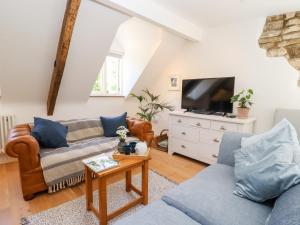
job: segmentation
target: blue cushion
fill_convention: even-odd
[[[296,185],[285,192],[277,199],[274,207],[272,211],[271,216],[267,225],[299,225],[300,223],[300,185]]]
[[[242,148],[235,152],[235,172],[236,186],[234,193],[242,197],[245,197],[255,201],[262,202],[276,197],[289,188],[294,185],[300,183],[300,161],[296,156],[300,154],[300,149],[296,131],[292,125],[287,120],[283,120],[270,131],[264,134],[257,136],[253,136],[242,141]]]
[[[34,126],[32,129],[32,135],[38,142],[41,147],[46,148],[53,148],[68,147],[67,141],[66,138],[68,130],[67,127],[66,127],[58,122],[56,122],[49,120],[36,117],[34,119]]]
[[[241,148],[241,141],[243,137],[248,137],[252,135],[250,134],[244,134],[240,133],[226,132],[223,136],[220,146],[220,148],[218,158],[218,162],[219,164],[223,164],[231,166],[234,166],[234,150]]]
[[[123,219],[118,220],[114,225],[201,225],[180,211],[175,208],[168,205],[164,202],[160,200],[157,201],[150,204],[146,207],[138,211],[138,212]]]
[[[104,136],[107,137],[115,137],[117,136],[116,132],[117,130],[120,126],[124,126],[127,127],[126,119],[127,115],[127,112],[126,112],[121,115],[116,117],[100,117],[104,131]]]
[[[216,164],[209,167],[202,171],[190,180],[188,180],[166,194],[162,199],[172,206],[182,211],[198,222],[204,225],[265,225],[265,222],[272,209],[271,205],[257,203],[237,196],[232,193],[235,185],[234,178],[234,169],[230,166],[220,164]]]

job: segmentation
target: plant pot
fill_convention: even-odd
[[[117,147],[119,152],[119,153],[123,154],[124,152],[123,148],[126,144],[125,140],[120,140]]]
[[[241,119],[247,119],[249,114],[250,109],[248,108],[244,108],[238,107],[237,110],[238,114],[237,117]]]

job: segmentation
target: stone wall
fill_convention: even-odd
[[[259,43],[260,47],[267,50],[267,56],[272,57],[280,57],[284,56],[293,67],[300,71],[300,11],[296,11],[298,12],[293,12],[279,15],[271,16],[267,17],[263,32],[259,39]]]

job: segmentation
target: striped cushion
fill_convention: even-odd
[[[103,130],[102,125],[99,119],[78,119],[74,120],[62,121],[62,125],[63,124],[68,127],[67,141],[71,143],[74,142],[87,139],[104,136],[103,135]]]

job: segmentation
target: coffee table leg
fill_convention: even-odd
[[[92,186],[92,173],[85,165],[85,180],[86,186],[85,184],[86,190],[86,208],[89,212],[91,210],[90,205],[91,204],[93,203]]]
[[[131,190],[131,181],[132,175],[131,170],[127,171],[126,172],[126,192],[130,192]]]
[[[148,161],[145,161],[142,167],[142,190],[143,200],[143,204],[146,205],[148,204]]]
[[[104,177],[100,178],[98,180],[99,204],[99,215],[100,225],[107,225],[108,220],[107,219],[107,199],[106,182],[106,178]]]

